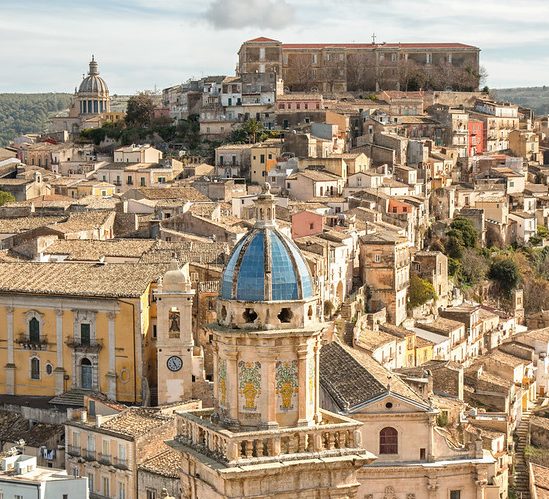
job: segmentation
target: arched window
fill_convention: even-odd
[[[35,379],[36,380],[40,379],[40,360],[37,358],[32,358],[31,361],[31,379]]]
[[[33,317],[29,320],[28,324],[29,330],[29,338],[30,342],[35,343],[39,343],[40,341],[40,324],[37,318]]]
[[[391,427],[387,427],[380,430],[379,453],[382,454],[398,454],[398,434],[397,430]]]

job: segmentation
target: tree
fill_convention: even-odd
[[[153,100],[149,94],[143,92],[131,97],[128,101],[125,121],[128,126],[141,127],[146,127],[150,125],[152,121],[155,106]]]
[[[460,217],[455,218],[450,225],[450,232],[460,238],[466,248],[473,248],[477,246],[479,236],[477,231],[472,224],[470,220]]]
[[[10,202],[14,202],[16,200],[14,196],[11,193],[3,191],[0,191],[0,206]]]
[[[489,278],[496,282],[499,288],[506,297],[510,296],[513,290],[517,287],[520,282],[521,278],[517,264],[510,258],[503,258],[494,261],[490,267]]]
[[[252,143],[256,143],[258,139],[258,135],[262,133],[264,129],[262,124],[258,121],[254,119],[250,119],[244,123],[243,128],[248,137],[248,141]]]
[[[463,282],[469,285],[474,286],[484,280],[489,270],[490,266],[486,258],[475,250],[467,247],[463,252],[462,259],[461,278]]]
[[[422,305],[431,300],[436,300],[437,296],[433,285],[428,281],[415,274],[412,274],[410,280],[408,306],[412,309]]]

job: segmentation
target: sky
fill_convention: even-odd
[[[112,94],[129,94],[139,91],[163,88],[206,75],[234,74],[238,49],[244,41],[261,35],[287,42],[370,42],[375,31],[377,42],[460,42],[481,47],[481,65],[486,68],[490,88],[549,85],[549,1],[543,0],[195,0],[0,0],[0,92],[72,92],[87,71],[90,58],[94,55]]]

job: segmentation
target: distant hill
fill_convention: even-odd
[[[70,101],[71,95],[63,93],[27,94],[9,93],[4,93],[0,95],[0,146],[6,145],[16,136],[26,133],[39,133],[45,131],[49,116],[63,110],[68,108]]]
[[[497,100],[506,101],[532,109],[535,113],[537,115],[549,114],[549,86],[544,86],[542,87],[529,87],[519,88],[497,89],[492,89],[490,92]]]

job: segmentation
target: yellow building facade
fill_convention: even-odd
[[[156,310],[151,291],[164,269],[160,265],[114,264],[103,265],[63,263],[0,263],[0,365],[5,367],[0,373],[0,389],[3,393],[22,396],[55,396],[72,389],[79,389],[105,393],[110,399],[131,403],[141,403],[149,392],[149,383],[155,383],[148,368],[154,364],[155,351],[149,340],[153,332]]]

